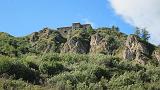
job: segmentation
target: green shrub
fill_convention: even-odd
[[[42,61],[54,61],[52,62],[56,61],[60,61],[60,58],[58,53],[48,53],[50,54],[46,54],[42,56]]]
[[[107,90],[107,86],[105,86],[102,82],[92,83],[86,84],[88,83],[82,82],[84,83],[78,83],[76,89],[77,90]]]
[[[30,69],[30,68],[27,67],[23,64],[15,60],[11,60],[11,58],[5,57],[2,56],[0,60],[0,75],[4,74],[8,74],[8,75],[13,77],[15,79],[19,79],[21,78],[26,81],[33,83],[38,83],[40,78],[39,73],[35,71]]]
[[[70,82],[72,86],[76,85],[78,81],[76,77],[72,74],[68,72],[64,72],[62,73],[57,75],[49,79],[47,82],[52,85],[61,84],[62,84],[63,87],[65,83],[66,84],[68,80],[69,82],[70,80]]]
[[[11,68],[12,63],[13,65],[11,58],[2,56],[0,58],[0,74],[1,74],[8,72]]]
[[[59,73],[63,71],[64,70],[65,70],[63,65],[59,63],[53,62],[42,62],[39,67],[41,73],[50,75],[54,75]]]
[[[137,80],[135,72],[125,72],[124,74],[117,77],[117,76],[112,77],[110,81],[109,82],[109,88],[111,89],[115,88],[116,89],[118,87],[122,87],[131,85],[136,83],[136,79]]]
[[[42,86],[34,86],[39,89],[39,87],[47,89],[68,90],[109,90],[118,90],[159,90],[160,86],[160,67],[156,65],[148,64],[144,65],[138,64],[133,61],[128,61],[122,60],[119,58],[112,56],[105,55],[99,54],[94,55],[90,54],[87,55],[83,54],[61,53],[62,54],[52,53],[48,53],[50,54],[36,55],[25,55],[21,57],[17,58],[12,58],[4,56],[0,56],[0,76],[3,78],[13,77],[11,79],[17,80],[20,79],[27,82],[31,82],[33,84],[39,84]],[[7,87],[8,90],[11,87],[17,87],[19,89],[20,84],[12,83],[8,83],[6,84],[2,84],[2,86]],[[22,84],[22,87],[26,87],[28,90],[28,86],[23,86]],[[30,88],[35,88],[31,86]]]
[[[126,61],[121,61],[117,67],[118,69],[126,71],[136,71],[145,70],[145,69],[142,65],[138,64],[133,64],[132,62]]]
[[[61,61],[65,64],[70,65],[72,65],[76,63],[81,63],[79,62],[84,61],[88,62],[89,60],[89,56],[85,54],[79,54],[71,53],[68,53],[64,54],[60,54]]]
[[[32,55],[27,55],[23,56],[20,60],[20,62],[21,62],[25,65],[31,69],[38,70],[39,70],[39,65],[41,61],[38,56]]]
[[[10,75],[14,76],[15,79],[20,79],[21,78],[26,81],[37,84],[39,83],[40,77],[39,73],[35,71],[30,69],[31,68],[26,67],[25,65],[18,62],[14,62],[10,67],[10,68],[6,73]]]
[[[37,70],[39,70],[39,66],[36,64],[32,62],[27,62],[27,66],[32,69]]]
[[[150,80],[151,83],[155,82],[159,82],[160,80],[160,67],[157,67],[152,69],[146,70],[145,74],[147,75],[149,80]]]
[[[33,85],[29,83],[27,83],[21,80],[14,80],[8,79],[0,78],[0,90],[47,90],[47,88],[46,87],[42,87],[37,85]]]
[[[99,80],[103,77],[101,76],[106,77],[109,79],[110,77],[110,73],[108,72],[107,71],[107,70],[100,68],[97,68],[91,72],[97,77],[98,81]]]

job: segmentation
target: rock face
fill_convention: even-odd
[[[153,55],[153,58],[159,62],[160,62],[160,50],[158,49],[154,51],[152,57]]]
[[[48,28],[45,28],[39,32],[35,32],[31,34],[30,41],[31,42],[35,42],[39,39],[41,38],[45,38],[48,39],[50,35],[51,35],[53,31]]]
[[[61,35],[62,34],[60,34],[56,31],[52,30],[48,28],[45,28],[39,32],[35,32],[32,34],[31,35],[29,39],[30,44],[31,42],[31,47],[35,49],[36,51],[41,52],[47,53],[48,52],[57,52],[61,51],[59,49],[60,44],[63,43],[64,39]]]
[[[116,36],[114,36],[111,34],[107,34],[107,32],[96,32],[96,33],[89,36],[87,36],[87,34],[80,33],[67,39],[63,38],[61,34],[60,33],[53,30],[47,29],[49,28],[45,28],[39,32],[36,32],[31,35],[30,34],[29,42],[31,43],[31,47],[35,49],[36,51],[45,52],[51,52],[72,53],[87,54],[85,53],[99,54],[99,53],[107,55],[115,55],[121,58],[128,60],[134,60],[140,63],[145,64],[147,60],[154,58],[154,59],[159,61],[160,63],[160,50],[155,50],[153,45],[149,43],[143,41],[138,37],[135,35],[130,35],[126,38],[127,37],[123,37],[126,39],[120,40]]]
[[[109,37],[105,38],[107,37],[103,37],[97,33],[93,35],[92,34],[90,44],[91,48],[90,49],[90,53],[100,53],[104,54],[113,55],[114,54],[116,49],[118,48],[117,43],[116,43],[114,38]]]
[[[70,39],[63,45],[63,46],[61,50],[62,53],[70,52],[71,53],[79,53],[83,54],[84,53],[88,53],[89,49],[89,42],[81,40],[80,38],[74,37]]]
[[[148,58],[147,56],[149,56],[149,51],[147,50],[147,46],[143,43],[142,43],[138,37],[134,35],[129,35],[131,36],[128,36],[125,44],[125,48],[123,52],[123,58],[125,59],[132,60],[136,60],[140,63],[143,63],[143,65]]]
[[[104,40],[102,41],[103,38],[98,34],[93,35],[91,36],[90,47],[91,45],[90,52],[93,53],[98,53],[104,51],[105,51],[105,47],[106,43],[105,44]]]
[[[31,36],[29,40],[31,41],[29,42],[34,42],[38,40],[39,39],[38,34],[38,32],[34,32]]]

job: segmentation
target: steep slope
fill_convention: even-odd
[[[158,60],[159,63],[160,61],[160,48],[158,47],[156,47],[152,54],[152,59],[154,60]]]
[[[25,40],[25,38],[17,38],[10,35],[6,33],[2,32],[0,32],[0,53],[1,55],[12,56],[17,56],[28,53],[29,51],[29,47],[28,49],[29,45]]]
[[[28,37],[28,41],[31,45],[31,47],[34,51],[35,49],[35,52],[41,53],[54,52],[60,52],[60,45],[66,41],[60,34],[60,33],[54,30],[52,30],[48,28],[45,28],[39,32],[35,32],[28,36],[26,37]]]
[[[155,46],[152,45],[152,44],[145,42],[141,40],[140,39],[140,38],[134,35],[129,35],[127,38],[125,45],[125,48],[123,54],[123,58],[126,59],[131,60],[135,60],[139,62],[139,63],[143,63],[144,64],[147,60],[151,59],[151,56],[155,47]]]
[[[67,35],[67,38],[62,37],[62,36],[58,31],[47,28],[45,28],[37,32],[35,32],[30,35],[23,37],[14,37],[8,34],[4,33],[0,33],[0,53],[1,55],[14,56],[19,56],[24,54],[33,53],[40,54],[57,52],[55,53],[67,53],[92,54],[100,54],[116,56],[127,60],[134,60],[138,62],[139,63],[145,64],[148,60],[152,59],[160,61],[160,49],[157,47],[149,43],[142,40],[138,36],[134,35],[130,35],[128,36],[125,34],[118,31],[118,29],[112,28],[99,28],[90,32],[86,30],[74,30]]]
[[[95,34],[91,35],[90,46],[91,46],[90,51],[90,53],[99,53],[107,55],[116,55],[121,46],[123,46],[124,43],[126,38],[126,35],[115,30],[109,29],[110,30],[104,29],[98,29]]]
[[[135,35],[127,35],[118,31],[118,29],[112,28],[99,28],[95,30],[73,30],[64,37],[57,30],[53,30],[48,28],[44,28],[38,32],[35,32],[27,36],[23,37],[15,37],[10,35],[6,33],[0,33],[0,88],[6,90],[14,89],[18,90],[29,89],[37,89],[48,90],[52,89],[59,90],[70,90],[74,89],[79,90],[91,90],[89,89],[98,90],[129,90],[127,89],[134,90],[153,90],[160,90],[160,47],[155,46]]]
[[[90,42],[90,38],[89,34],[85,31],[81,30],[76,30],[72,31],[67,39],[67,42],[63,45],[62,46],[61,52],[64,53],[68,52],[73,53],[78,53],[82,54],[89,53],[90,45],[89,46]]]

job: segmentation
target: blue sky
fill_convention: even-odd
[[[119,26],[121,31],[128,34],[133,33],[133,27],[126,23],[125,22],[121,17],[116,15],[110,5],[107,1],[108,0],[0,0],[0,32],[6,32],[12,35],[17,36],[24,36],[29,34],[33,32],[41,30],[44,27],[56,28],[62,26],[66,26],[71,25],[71,23],[76,22],[87,23],[85,22],[93,23],[94,28],[101,27],[111,26],[114,25]]]

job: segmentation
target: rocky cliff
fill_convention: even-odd
[[[118,46],[116,41],[114,37],[106,36],[104,37],[102,36],[98,33],[95,34],[91,36],[90,44],[91,48],[90,49],[90,53],[100,53],[104,54],[113,55],[115,54],[115,52],[119,46]]]
[[[138,37],[134,35],[129,35],[131,36],[128,36],[124,47],[125,47],[124,51],[123,52],[123,58],[126,59],[131,60],[135,60],[141,63],[145,63],[146,60],[148,60],[149,52],[148,48],[147,48],[146,44],[142,43]]]
[[[31,45],[32,48],[38,52],[44,52],[42,53],[53,52],[60,52],[60,46],[64,41],[65,43],[65,40],[61,35],[60,33],[54,30],[47,28],[45,28],[39,32],[35,32],[28,36],[28,40]]]
[[[88,53],[89,47],[89,42],[85,41],[86,40],[81,40],[81,38],[74,37],[72,38],[71,38],[68,40],[67,41],[63,46],[61,50],[62,53],[68,53],[66,52],[74,53],[78,53],[83,54]]]
[[[134,35],[127,35],[120,32],[119,31],[106,28],[100,28],[91,33],[88,32],[83,30],[75,30],[70,33],[67,37],[67,38],[62,37],[62,36],[58,31],[47,28],[45,28],[41,30],[42,31],[32,33],[32,34],[25,37],[19,38],[4,34],[0,34],[0,38],[1,44],[0,48],[1,48],[0,54],[5,55],[9,55],[10,53],[8,52],[11,52],[15,54],[15,56],[30,53],[37,53],[37,54],[53,52],[62,53],[69,53],[90,54],[102,54],[116,56],[120,58],[122,58],[126,60],[133,60],[139,63],[145,64],[148,60],[153,59],[159,61],[160,61],[160,49],[157,47],[149,43],[142,40],[138,36]],[[8,46],[9,50],[5,52],[5,50]]]

